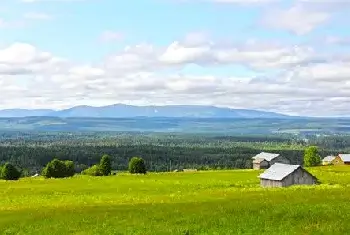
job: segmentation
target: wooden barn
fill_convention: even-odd
[[[260,185],[263,187],[287,187],[293,185],[312,185],[317,183],[317,179],[311,174],[299,165],[293,165],[278,163],[276,163],[273,165],[263,173],[259,176],[260,180]]]
[[[323,159],[322,160],[322,165],[332,165],[334,160],[336,159],[336,156],[328,156]]]
[[[335,157],[335,158],[332,162],[333,165],[350,165],[350,154],[339,154],[339,155]]]
[[[269,162],[266,160],[262,158],[256,158],[258,159],[253,159],[253,169],[265,169],[269,168]]]
[[[290,161],[279,154],[273,153],[261,152],[252,158],[253,160],[253,169],[267,169],[272,165],[275,163],[280,163],[289,164],[290,162]]]

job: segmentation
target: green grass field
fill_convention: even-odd
[[[249,170],[215,171],[187,173],[170,173],[139,175],[120,174],[116,176],[100,177],[76,176],[70,179],[59,179],[27,178],[14,182],[0,181],[0,234],[57,234],[61,235],[72,234],[221,234],[350,234],[350,167],[320,167],[309,170],[321,180],[322,184],[315,186],[302,186],[279,189],[264,189],[259,187],[258,171]]]

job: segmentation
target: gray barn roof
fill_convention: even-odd
[[[332,161],[337,157],[333,156],[329,156],[325,157],[322,161],[327,161],[328,162]]]
[[[262,179],[275,180],[279,181],[284,179],[284,178],[292,173],[300,167],[302,166],[298,165],[291,165],[279,163],[276,163],[273,165],[263,173],[258,176]]]
[[[253,159],[265,159],[266,161],[270,161],[279,156],[281,154],[270,153],[262,152],[253,157]]]
[[[339,154],[339,156],[342,160],[344,162],[350,162],[350,154]]]

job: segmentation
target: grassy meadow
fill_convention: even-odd
[[[12,182],[0,181],[0,234],[46,234],[89,234],[93,235],[106,234],[261,234],[350,234],[350,167],[312,167],[309,171],[319,178],[322,184],[315,186],[297,186],[279,189],[260,189],[258,176],[261,171],[247,170],[215,171],[164,173],[150,173],[146,175],[132,175],[121,173],[115,176],[101,177],[78,176],[68,179],[25,178]]]

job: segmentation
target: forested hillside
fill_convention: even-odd
[[[235,136],[195,135],[116,133],[104,133],[100,132],[92,133],[74,133],[52,132],[44,133],[26,132],[5,132],[0,135],[0,159],[1,163],[8,161],[18,166],[29,174],[39,171],[51,160],[56,157],[60,159],[73,160],[78,172],[98,162],[103,154],[108,154],[112,157],[113,170],[126,170],[129,159],[134,156],[139,156],[145,159],[149,171],[169,171],[183,168],[216,169],[251,168],[251,157],[262,151],[279,152],[295,163],[302,164],[302,158],[305,147],[311,144],[319,145],[322,156],[336,153],[340,151],[347,152],[346,148],[350,145],[350,137],[335,137],[309,138],[308,143],[291,136]]]

